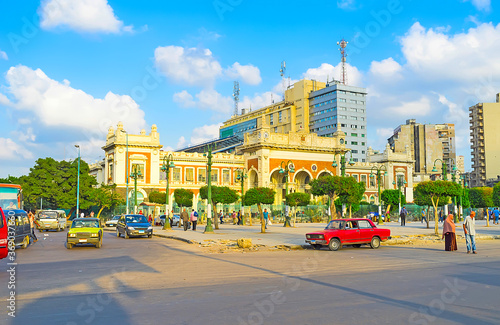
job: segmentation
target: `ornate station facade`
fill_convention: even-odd
[[[373,177],[376,169],[383,170],[380,185],[381,190],[398,188],[394,183],[398,180],[405,180],[402,189],[409,203],[413,200],[413,161],[409,152],[395,153],[387,146],[382,154],[369,149],[366,162],[355,162],[349,164],[349,150],[345,145],[345,133],[339,130],[331,137],[321,137],[303,130],[287,134],[275,133],[264,121],[256,131],[245,134],[243,144],[236,149],[236,153],[214,153],[212,160],[212,185],[229,187],[241,192],[241,185],[236,177],[243,170],[247,176],[244,180],[244,190],[261,186],[273,188],[277,192],[275,204],[282,204],[287,187],[289,192],[309,192],[309,182],[324,174],[341,175],[341,154],[347,159],[345,175],[366,183],[365,201],[378,204],[378,189],[377,178]],[[194,194],[194,208],[203,203],[198,190],[207,183],[207,158],[201,153],[163,151],[160,142],[157,127],[153,125],[148,135],[144,129],[137,135],[127,133],[120,122],[116,129],[110,127],[104,147],[105,157],[102,162],[91,165],[91,174],[96,175],[99,183],[116,184],[117,190],[125,198],[128,192],[130,203],[135,198],[134,191],[136,181],[138,203],[147,202],[148,195],[153,191],[166,192],[166,173],[161,169],[170,154],[176,167],[170,168],[169,191],[170,202],[174,202],[173,193],[176,188],[183,188],[192,190]],[[288,173],[288,178],[279,170],[286,167],[294,172]],[[138,175],[137,180],[130,178],[127,186],[127,175],[133,175],[136,170]]]

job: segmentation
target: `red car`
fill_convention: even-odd
[[[8,227],[6,218],[4,213],[1,207],[0,208],[0,259],[1,259],[5,258],[8,254]]]
[[[328,224],[324,230],[306,234],[306,243],[311,244],[316,250],[327,244],[330,250],[335,251],[339,249],[344,245],[352,245],[355,247],[359,247],[364,244],[368,244],[374,249],[379,247],[381,241],[385,241],[390,238],[390,230],[377,228],[375,224],[370,219],[335,219]]]

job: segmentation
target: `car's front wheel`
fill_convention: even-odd
[[[124,233],[124,237],[125,239],[129,239],[129,236],[127,230],[125,230]]]
[[[95,248],[100,248],[102,245],[102,237],[99,237],[99,240],[95,246],[97,247]]]
[[[341,248],[341,243],[339,239],[337,238],[332,238],[329,243],[329,249],[332,251],[336,251]]]
[[[69,249],[71,249],[73,246],[74,245],[67,242],[66,244],[66,248]]]
[[[373,237],[370,243],[370,247],[373,249],[379,248],[380,246],[380,238],[378,237]]]
[[[119,237],[120,237],[120,233],[117,227],[116,232],[116,236]]]

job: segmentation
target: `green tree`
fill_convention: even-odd
[[[193,198],[194,194],[191,190],[183,189],[185,188],[174,189],[174,198],[176,203],[180,206],[182,211],[182,207],[191,207],[193,204]]]
[[[440,202],[446,204],[450,201],[450,196],[459,196],[461,188],[459,184],[453,182],[447,181],[425,181],[425,182],[418,183],[414,189],[414,202],[418,205],[431,205],[434,207],[435,225],[435,234],[438,235],[439,233],[438,231],[437,208]]]
[[[111,210],[118,205],[124,204],[124,201],[118,193],[116,193],[116,184],[110,185],[106,185],[102,184],[99,188],[94,189],[91,195],[92,201],[99,207],[99,211],[97,217],[99,218],[102,211],[106,208]]]
[[[149,194],[148,198],[149,202],[153,203],[162,204],[166,204],[166,197],[165,193],[161,193],[157,191],[153,191]]]
[[[211,186],[211,203],[214,211],[216,214],[216,207],[218,203],[227,204],[231,204],[235,202],[239,199],[239,195],[237,191],[230,188],[226,186],[222,187],[215,186]],[[200,188],[200,199],[208,199],[208,184]],[[219,227],[218,218],[214,218],[214,226],[216,230],[220,228]]]
[[[500,207],[500,183],[498,183],[493,187],[492,196],[492,202],[494,206],[499,207]]]
[[[30,170],[29,174],[20,178],[20,184],[23,188],[23,192],[25,203],[28,208],[35,208],[40,207],[40,199],[43,199],[43,207],[50,209],[70,209],[68,216],[70,216],[76,208],[77,195],[77,182],[78,160],[70,161],[57,161],[52,158],[40,158]],[[89,174],[89,166],[85,161],[81,160],[80,165],[80,186],[79,209],[85,210],[91,207],[94,203],[92,199],[92,193],[97,182],[95,178]]]
[[[486,209],[489,207],[493,206],[493,188],[487,187],[477,187],[469,190],[469,198],[471,207],[476,208]],[[486,218],[487,226],[489,226],[489,217]]]
[[[396,211],[399,213],[398,209],[399,207],[399,200],[400,196],[399,196],[401,193],[401,203],[402,207],[406,202],[406,198],[404,194],[402,194],[400,190],[396,189],[385,189],[381,194],[381,199],[384,203],[390,207],[390,211],[392,212]]]
[[[261,205],[264,204],[270,204],[274,203],[274,200],[276,192],[270,188],[264,187],[255,187],[257,188],[252,188],[247,191],[243,197],[243,201],[246,206],[250,206],[256,204],[257,204],[258,209],[261,219],[261,232],[265,234],[265,225],[264,218]]]
[[[287,195],[285,199],[286,199],[286,204],[294,208],[294,227],[296,223],[296,210],[295,210],[297,206],[306,206],[310,204],[310,194],[301,192],[295,192]]]
[[[361,201],[364,191],[364,183],[359,183],[352,177],[344,177],[328,175],[324,175],[319,178],[314,180],[309,183],[311,187],[311,193],[316,196],[320,196],[327,195],[330,199],[330,210],[332,211],[331,216],[336,215],[336,210],[335,201],[340,197],[340,202],[352,206],[359,203]],[[363,192],[361,193],[362,188]]]

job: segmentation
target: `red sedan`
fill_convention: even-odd
[[[306,234],[306,243],[311,244],[316,250],[327,244],[330,250],[335,251],[339,249],[344,245],[352,245],[355,247],[359,247],[364,244],[368,244],[374,249],[380,246],[381,241],[385,241],[390,238],[390,230],[377,228],[377,227],[370,219],[337,219],[331,221],[324,230]]]

